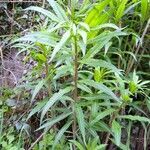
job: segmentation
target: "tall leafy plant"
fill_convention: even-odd
[[[125,10],[127,4],[133,4],[131,8],[135,7],[134,3],[128,3],[127,1],[105,0],[95,3],[94,5],[87,1],[80,3],[77,1],[69,1],[68,5],[64,5],[62,1],[47,0],[50,6],[49,10],[39,7],[30,7],[25,10],[30,11],[35,11],[47,17],[44,23],[45,27],[40,27],[39,31],[34,31],[14,41],[18,43],[15,45],[28,51],[30,57],[38,63],[33,73],[33,80],[35,80],[35,74],[38,74],[38,78],[40,78],[33,89],[31,85],[32,92],[31,103],[35,102],[36,106],[31,110],[27,119],[29,119],[36,114],[40,114],[40,127],[36,130],[44,130],[41,138],[52,127],[56,135],[52,149],[55,149],[55,147],[62,138],[64,133],[69,134],[70,138],[66,139],[70,143],[72,150],[75,146],[81,149],[89,149],[90,146],[99,149],[106,147],[109,141],[110,140],[118,146],[125,150],[126,146],[121,143],[122,126],[126,119],[146,122],[150,123],[149,119],[145,117],[126,115],[120,115],[123,110],[128,106],[132,105],[133,97],[138,93],[143,93],[143,91],[146,87],[142,86],[148,83],[139,81],[135,71],[133,74],[133,79],[127,79],[123,75],[122,71],[116,67],[111,63],[111,58],[113,61],[113,55],[111,55],[111,50],[120,48],[123,38],[131,34],[119,24],[122,18],[129,10]],[[46,96],[42,98],[40,102],[36,103],[36,98],[42,90],[47,92]],[[107,132],[106,136],[102,139],[101,136],[103,132]],[[99,137],[99,140],[92,140],[93,137]],[[117,11],[113,8],[115,3],[117,6]],[[119,51],[115,52],[113,53],[119,55]],[[109,138],[112,134],[113,139]],[[115,48],[117,44],[119,48]],[[30,149],[35,146],[33,144]],[[109,16],[114,15],[114,18]],[[99,144],[104,143],[104,145]]]

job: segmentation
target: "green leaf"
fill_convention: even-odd
[[[68,30],[62,37],[60,41],[61,42],[58,42],[53,51],[51,56],[50,63],[52,61],[59,50],[60,50],[70,37],[70,30]]]
[[[118,8],[115,16],[116,22],[118,22],[124,14],[125,9],[126,5],[126,3],[129,1],[127,0],[122,0]]]
[[[110,2],[110,0],[102,0],[104,1],[100,1],[98,4],[94,5],[94,6],[89,12],[85,20],[85,24],[86,22],[89,26],[90,27],[95,27],[103,23],[109,22],[108,21],[113,11],[111,10],[113,9],[109,9],[109,6],[107,10],[106,9],[106,8]],[[88,37],[90,38],[95,37],[98,33],[98,31],[92,31],[88,33]]]
[[[102,144],[98,146],[94,149],[97,150],[104,150],[107,145],[106,144]]]
[[[106,68],[110,70],[115,73],[116,73],[120,75],[121,74],[121,70],[116,68],[113,64],[105,61],[104,60],[92,59],[88,58],[90,59],[84,59],[80,61],[81,64],[85,64],[91,66],[95,68],[99,67]]]
[[[35,6],[31,6],[27,8],[24,10],[29,10],[36,11],[43,14],[52,20],[58,22],[60,22],[59,18],[51,12],[47,10],[40,7]]]
[[[106,45],[108,41],[109,42],[113,37],[116,37],[128,35],[127,33],[120,30],[117,30],[113,31],[105,31],[100,34],[94,38],[91,39],[87,42],[90,44],[94,44],[92,43],[99,44],[101,44],[96,42],[101,42],[101,43],[104,47],[105,43]]]
[[[49,27],[47,32],[49,33],[53,32],[58,29],[62,28],[64,25],[63,23],[65,22],[61,22],[56,25],[57,26],[51,27],[50,25],[50,29]]]
[[[46,104],[43,108],[43,110],[41,114],[41,121],[42,121],[45,115],[48,111],[54,104],[55,103],[59,100],[60,100],[62,96],[72,90],[70,89],[72,88],[68,87],[67,88],[59,90],[59,92],[54,94],[53,95]]]
[[[86,43],[85,45],[83,41],[79,41],[78,43],[84,57],[86,53]]]
[[[119,148],[121,150],[128,150],[128,149],[127,145],[120,143]],[[112,142],[117,145],[115,140],[111,139]]]
[[[147,18],[149,15],[150,17],[150,12],[148,11],[150,11],[148,7],[149,7],[149,3],[148,0],[141,0],[141,19],[143,23]]]
[[[109,49],[112,44],[112,42],[108,42],[105,46],[105,55],[106,55]]]
[[[38,55],[37,53],[35,57],[39,60],[44,61],[42,62],[46,62],[47,58],[42,54],[39,53]]]
[[[132,52],[126,51],[122,53],[124,53],[129,54],[133,57],[135,61],[137,61],[136,57]]]
[[[69,116],[69,115],[73,113],[71,112],[66,112],[68,113],[64,113],[56,117],[51,119],[37,129],[36,131],[46,128],[48,130],[55,124]]]
[[[74,140],[70,140],[70,142],[72,142],[78,149],[79,150],[85,150],[83,146],[78,142]]]
[[[88,93],[92,94],[92,93],[91,89],[84,84],[80,83],[79,84],[78,82],[77,87],[83,91],[87,92]]]
[[[59,130],[59,131],[56,136],[54,141],[53,144],[52,150],[54,150],[55,147],[61,139],[61,138],[69,127],[71,125],[72,121],[71,121],[67,123]]]
[[[95,102],[92,102],[91,108],[90,112],[91,110],[91,116],[95,117],[96,115],[97,117],[97,113],[99,112],[99,105],[100,107],[99,103]],[[87,102],[87,101],[86,100],[86,102]]]
[[[90,27],[96,26],[97,25],[97,21],[96,23],[97,19],[99,19],[99,17],[101,14],[101,13],[109,3],[111,1],[109,0],[105,0],[96,5],[94,7],[89,13],[86,18],[85,21]]]
[[[87,44],[93,44],[94,46],[90,49],[88,51],[84,57],[83,59],[86,59],[94,57],[109,41],[110,43],[110,40],[114,37],[123,36],[127,35],[127,33],[119,31],[109,32],[107,31],[106,33],[106,31],[102,33],[94,38],[93,38],[87,42],[89,43]]]
[[[113,132],[116,143],[117,147],[118,146],[120,145],[121,137],[121,127],[119,123],[114,120],[113,119],[112,126],[112,132]]]
[[[85,124],[84,115],[81,107],[80,106],[76,106],[75,111],[76,111],[76,115],[79,127],[79,128],[81,132],[84,143],[86,143],[85,138]]]
[[[43,100],[43,101],[37,103],[36,107],[32,109],[27,118],[27,121],[30,117],[31,119],[31,115],[32,116],[36,113],[40,111],[45,105],[47,102],[47,100]]]
[[[69,64],[65,65],[61,65],[58,69],[57,67],[56,74],[53,79],[55,79],[55,80],[60,78],[61,77],[65,76],[70,73],[72,73],[72,69],[73,70],[71,65]]]
[[[135,8],[133,7],[135,7],[139,4],[141,3],[139,2],[135,2],[134,4],[130,6],[125,10],[124,15],[125,15],[131,10]]]
[[[94,79],[96,82],[100,82],[100,68],[98,66],[96,69],[95,67],[94,74]]]
[[[74,36],[78,35],[77,34],[77,27],[74,23],[72,26],[72,31]]]
[[[80,25],[86,29],[88,31],[90,31],[90,27],[88,26],[89,25],[83,22],[79,22],[79,26]]]
[[[106,24],[102,24],[98,26],[91,29],[92,30],[98,30],[104,28],[112,28],[116,30],[121,30],[119,27],[112,23],[104,23]]]
[[[46,82],[44,79],[40,81],[36,86],[34,90],[32,95],[31,102],[32,103],[34,99],[39,92]]]
[[[128,119],[134,121],[147,122],[150,124],[150,119],[145,117],[137,116],[127,115],[123,115],[125,116],[119,116],[119,118],[126,119]]]
[[[79,35],[82,37],[84,44],[88,43],[87,42],[87,33],[86,32],[82,30],[78,30]]]
[[[53,9],[56,15],[58,16],[59,20],[65,21],[69,20],[68,19],[65,12],[61,6],[54,0],[47,0]]]
[[[87,80],[82,80],[83,83],[90,86],[94,87],[94,88],[99,90],[103,92],[112,97],[112,99],[116,100],[116,101],[121,103],[120,99],[112,92],[110,88],[106,87],[104,84],[95,82],[96,81],[85,79]]]
[[[14,40],[12,43],[21,42],[28,42],[32,43],[31,42],[35,44],[36,43],[40,43],[54,47],[56,44],[56,40],[58,39],[48,33],[47,31],[45,32],[39,31],[41,32],[36,32],[30,33],[20,38]]]
[[[107,116],[111,114],[116,110],[114,109],[110,109],[106,110],[97,114],[96,118],[94,119],[90,122],[90,126],[92,126],[96,123],[100,121],[98,120],[100,120]]]

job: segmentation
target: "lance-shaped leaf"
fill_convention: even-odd
[[[37,131],[43,129],[47,128],[46,129],[48,130],[49,129],[55,124],[69,116],[69,115],[73,113],[71,112],[66,112],[56,117],[51,119],[37,129]]]
[[[120,99],[113,93],[111,89],[107,87],[103,84],[102,83],[98,83],[94,81],[86,79],[79,82],[82,82],[87,85],[94,87],[94,88],[99,90],[103,92],[112,97],[112,99],[113,99],[121,103]]]
[[[71,125],[72,121],[71,121],[67,123],[59,130],[59,131],[56,136],[53,144],[52,150],[54,150],[55,147],[61,139],[61,138],[66,131],[69,127]]]
[[[147,122],[150,124],[150,119],[145,117],[137,116],[128,115],[124,115],[122,116],[118,116],[119,118],[132,120],[133,121]]]
[[[31,101],[32,103],[34,99],[39,92],[46,82],[44,79],[40,81],[36,86],[34,90],[32,96]]]
[[[126,5],[126,2],[127,4],[128,0],[122,0],[116,12],[115,18],[116,20],[116,22],[118,22],[124,14],[125,9]]]
[[[114,24],[112,23],[104,23],[106,24],[102,24],[98,26],[91,29],[92,30],[98,30],[104,28],[112,28],[116,30],[121,30],[121,28],[120,28]]]
[[[150,2],[147,0],[141,0],[141,19],[143,23],[150,15]]]
[[[85,124],[84,115],[82,110],[80,106],[76,106],[75,110],[76,112],[77,119],[80,131],[81,131],[81,133],[84,143],[86,143],[85,138]]]
[[[78,149],[79,150],[85,150],[85,148],[78,142],[74,140],[70,140],[70,142],[72,142]]]
[[[60,41],[61,42],[58,42],[53,51],[51,56],[50,63],[52,61],[57,53],[65,44],[70,37],[70,30],[66,31],[66,32],[62,37]]]
[[[106,110],[97,114],[97,116],[90,122],[90,126],[94,125],[96,123],[100,121],[98,120],[100,120],[107,116],[111,114],[116,110],[114,109],[109,109],[107,110]]]
[[[88,41],[88,44],[94,44],[94,46],[90,49],[89,50],[86,54],[83,59],[91,58],[95,56],[98,52],[100,52],[103,47],[109,42],[110,42],[110,40],[114,37],[123,36],[127,35],[127,33],[120,31],[116,30],[118,31],[110,32],[106,31],[102,33],[96,37],[91,39],[91,40]]]
[[[113,132],[116,144],[118,147],[120,145],[121,137],[121,127],[119,123],[114,120],[112,123],[112,132]]]
[[[61,6],[54,0],[47,0],[51,6],[57,16],[58,16],[59,20],[66,21],[68,20],[67,16],[65,12]]]
[[[84,43],[85,45],[87,41],[87,33],[86,32],[82,30],[78,30],[78,32],[82,38]]]
[[[80,63],[85,64],[86,64],[95,68],[99,67],[106,68],[109,70],[110,70],[115,73],[120,74],[121,74],[121,70],[117,68],[111,63],[107,62],[103,60],[93,59],[82,59],[84,60],[80,61]]]
[[[25,42],[36,43],[36,42],[40,43],[54,47],[56,44],[56,40],[58,39],[46,32],[32,32],[34,33],[30,33],[20,38],[16,39],[13,41],[12,42],[12,43],[21,42]]]
[[[87,92],[88,93],[92,94],[92,93],[91,89],[84,84],[80,83],[78,83],[77,87],[83,91]]]
[[[99,18],[101,14],[101,13],[108,4],[109,4],[110,0],[105,0],[101,2],[93,7],[93,8],[89,13],[86,18],[85,21],[90,27],[93,26],[98,25],[97,22],[97,21]]]
[[[36,113],[40,112],[47,102],[47,100],[44,100],[42,101],[38,103],[37,103],[36,107],[32,109],[28,116],[26,120],[29,120],[27,119],[31,118],[31,116],[32,116]]]
[[[29,10],[36,11],[40,13],[41,13],[49,18],[54,21],[59,22],[60,22],[59,18],[54,14],[51,12],[47,10],[37,6],[31,6],[27,8],[24,10]]]
[[[41,114],[41,120],[42,122],[43,118],[48,111],[57,101],[61,99],[62,96],[72,90],[70,89],[72,88],[68,87],[64,89],[62,89],[57,93],[54,94],[49,100],[43,108],[43,110]]]

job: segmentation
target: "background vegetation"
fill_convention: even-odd
[[[150,1],[148,0],[77,0],[42,0],[40,1],[21,1],[0,2],[0,18],[1,22],[0,31],[1,35],[0,52],[1,59],[0,85],[0,149],[5,150],[21,150],[25,149],[32,150],[59,150],[63,149],[70,150],[101,150],[105,149],[110,150],[116,149],[129,150],[146,150],[150,149],[150,94],[149,86],[150,74],[149,35],[150,31],[149,27],[150,23]]]

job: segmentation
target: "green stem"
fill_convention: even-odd
[[[45,64],[46,72],[46,78],[50,78],[49,77],[49,73],[48,62],[46,60]],[[48,79],[48,94],[50,97],[52,93],[50,84],[50,80]]]
[[[76,131],[77,127],[76,122],[76,118],[75,109],[74,111],[75,104],[78,98],[78,91],[77,87],[78,75],[78,58],[77,43],[77,39],[78,38],[74,37],[74,56],[75,54],[74,61],[74,75],[73,79],[74,87],[73,96],[74,102],[72,107],[73,111],[73,121],[74,119],[72,127],[73,137],[74,141],[76,138]]]
[[[74,100],[75,102],[78,98],[78,94],[77,87],[78,73],[78,58],[77,45],[77,40],[75,36],[74,39],[74,43],[75,53],[74,66],[74,80],[73,78],[74,84],[74,95],[73,93]]]

